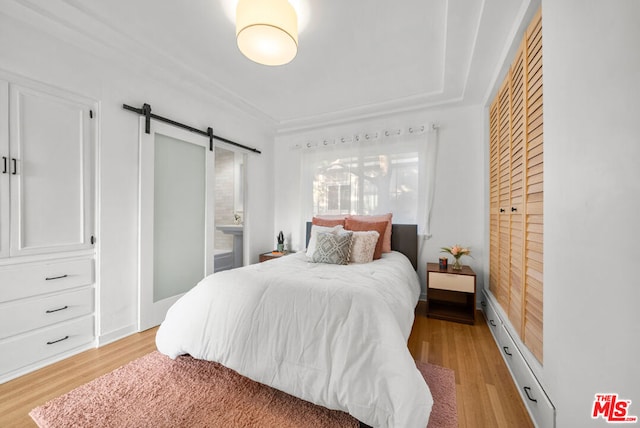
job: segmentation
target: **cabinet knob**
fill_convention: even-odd
[[[504,208],[500,208],[499,211],[500,213],[504,213],[505,211],[505,209]]]
[[[537,399],[532,398],[529,393],[531,389],[530,387],[526,386],[524,388],[525,393],[527,397],[530,401],[535,402],[537,403]]]
[[[517,208],[515,207],[511,207],[511,212],[517,212]]]

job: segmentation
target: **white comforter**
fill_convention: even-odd
[[[204,279],[171,307],[157,334],[156,343],[159,351],[173,358],[183,354],[220,363],[251,379],[328,408],[346,411],[359,420],[374,427],[426,427],[433,401],[429,390],[406,346],[413,322],[413,313],[420,291],[417,275],[408,260],[400,253],[392,252],[371,263],[345,266],[309,263],[303,252],[267,262],[214,274]]]

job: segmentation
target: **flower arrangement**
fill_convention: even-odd
[[[452,266],[453,269],[458,270],[462,270],[462,265],[460,261],[460,258],[465,255],[469,255],[470,257],[471,252],[469,248],[457,244],[450,247],[442,247],[440,252],[445,252],[451,254],[455,258],[455,262]]]

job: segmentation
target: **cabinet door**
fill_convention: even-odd
[[[0,258],[9,256],[9,208],[10,202],[9,191],[10,169],[9,147],[8,116],[9,95],[8,94],[8,82],[0,80]]]
[[[522,275],[523,255],[523,214],[524,210],[523,201],[523,190],[525,162],[525,91],[524,84],[525,62],[524,41],[520,47],[511,68],[511,152],[510,175],[510,202],[507,209],[510,217],[510,255],[509,280],[510,290],[509,305],[507,309],[509,319],[517,332],[521,334],[522,329],[523,285]]]
[[[11,176],[10,180],[11,202],[11,256],[79,250],[91,247],[90,238],[93,229],[92,128],[90,120],[91,104],[76,96],[46,89],[40,89],[10,84],[10,136]]]
[[[498,293],[496,296],[500,305],[504,308],[508,308],[509,303],[510,287],[509,282],[510,270],[510,187],[511,155],[510,151],[511,129],[511,101],[510,80],[508,75],[498,93],[499,101],[499,195],[498,246],[499,256]]]
[[[496,97],[491,106],[489,115],[490,123],[490,148],[489,152],[490,166],[490,258],[489,283],[489,288],[495,297],[499,295],[499,225],[500,212],[499,187],[499,123],[499,99]]]
[[[543,346],[543,197],[544,193],[543,184],[543,92],[542,69],[542,20],[540,10],[527,31],[527,119],[527,161],[525,193],[526,203],[525,268],[525,308],[523,340],[526,345],[542,364]]]

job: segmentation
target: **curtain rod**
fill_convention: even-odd
[[[194,133],[209,137],[210,143],[210,150],[213,151],[213,139],[215,139],[240,148],[259,154],[261,154],[261,151],[230,140],[213,134],[213,129],[209,126],[206,131],[203,131],[173,120],[151,113],[151,107],[149,104],[145,103],[142,108],[137,108],[124,104],[123,103],[123,108],[141,115],[145,116],[145,133],[150,134],[150,120],[153,119],[187,130]]]

